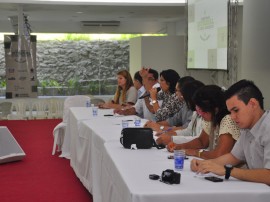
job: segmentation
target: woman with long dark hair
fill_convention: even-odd
[[[238,126],[236,124],[231,118],[227,109],[225,100],[225,96],[223,90],[219,87],[215,85],[209,85],[202,87],[194,94],[193,99],[196,106],[196,110],[199,115],[204,119],[202,132],[198,138],[196,138],[189,142],[181,144],[171,144],[167,149],[172,152],[175,149],[184,149],[187,155],[195,156],[206,159],[210,159],[218,157],[222,155],[230,152],[239,137],[240,133]]]
[[[150,111],[155,114],[155,117],[156,121],[162,121],[167,119],[168,118],[173,116],[182,106],[182,104],[177,97],[175,93],[175,87],[177,82],[180,78],[179,74],[174,70],[170,69],[166,70],[163,70],[160,74],[160,85],[161,91],[158,92],[157,88],[152,88],[150,91],[151,102],[152,106],[148,106]],[[162,102],[161,106],[158,101],[162,101]]]
[[[182,141],[187,139],[182,137],[187,135],[189,140],[193,139],[201,134],[202,128],[202,117],[196,112],[195,105],[193,101],[192,97],[196,91],[204,85],[202,82],[192,79],[194,80],[188,80],[188,81],[181,84],[179,80],[178,83],[176,87],[176,93],[178,97],[182,97],[185,103],[185,105],[189,110],[193,112],[191,119],[191,120],[186,128],[180,127],[166,128],[164,132],[160,135],[156,141],[158,145],[159,144],[168,145],[169,148],[171,144],[175,144],[172,142],[178,143],[182,143],[184,142]]]

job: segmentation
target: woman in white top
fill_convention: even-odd
[[[183,136],[195,137],[200,135],[202,128],[202,116],[198,115],[196,111],[194,101],[193,103],[192,97],[196,91],[204,85],[203,83],[197,80],[192,80],[185,83],[179,89],[179,85],[176,86],[176,93],[179,98],[181,97],[186,104],[187,108],[193,111],[193,114],[191,120],[186,128],[182,128],[174,130],[170,130],[161,135],[160,136],[157,140],[158,145],[159,144],[164,144],[162,145],[173,144],[169,142],[172,140],[172,136],[175,143],[181,143],[183,142],[180,142],[184,140]]]
[[[118,84],[114,98],[112,101],[99,105],[100,108],[108,108],[121,109],[122,107],[135,104],[137,99],[137,91],[135,87],[134,86],[132,78],[130,74],[127,70],[122,70],[117,73],[117,80]]]
[[[184,149],[187,155],[194,156],[206,159],[210,159],[218,157],[222,155],[230,152],[240,135],[239,129],[235,122],[232,120],[230,116],[226,106],[224,93],[221,88],[215,85],[208,85],[199,89],[193,96],[193,100],[196,106],[196,112],[207,122],[203,122],[203,129],[199,137],[194,139],[189,142],[181,144],[174,144],[168,145],[167,149],[172,152],[175,149]]]

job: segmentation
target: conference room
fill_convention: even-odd
[[[189,169],[192,156],[185,160],[184,170],[180,171],[181,175],[181,183],[169,185],[158,180],[149,179],[150,174],[161,175],[164,170],[174,168],[174,161],[168,158],[169,152],[155,148],[139,150],[124,149],[120,142],[123,120],[128,120],[129,127],[134,127],[136,116],[116,116],[111,109],[98,109],[97,117],[92,115],[93,106],[86,107],[86,99],[95,104],[112,99],[116,88],[116,72],[125,68],[132,75],[144,66],[153,68],[159,72],[165,69],[172,69],[178,72],[180,76],[191,76],[207,84],[214,84],[227,89],[238,80],[247,79],[254,81],[261,90],[264,96],[265,109],[269,109],[269,92],[267,88],[267,75],[269,74],[268,39],[270,27],[267,22],[269,2],[262,0],[255,2],[251,0],[237,1],[199,1],[153,1],[37,1],[31,0],[27,1],[0,1],[0,15],[2,20],[0,30],[3,34],[0,66],[1,72],[1,81],[8,78],[0,102],[12,102],[12,107],[9,116],[5,116],[1,122],[5,134],[13,135],[22,155],[0,165],[4,170],[3,175],[5,191],[0,196],[5,201],[20,201],[16,195],[23,201],[29,199],[32,188],[34,191],[32,199],[41,201],[58,200],[72,201],[76,199],[80,201],[124,201],[194,201],[199,199],[205,201],[223,201],[227,200],[264,201],[268,200],[270,194],[268,186],[260,183],[245,182],[234,178],[220,183],[209,182]],[[41,34],[50,36],[52,34],[67,34],[76,33],[82,36],[94,34],[100,37],[93,42],[80,40],[63,44],[55,40],[41,47],[39,39]],[[34,177],[35,171],[30,171],[33,175],[34,185],[31,189],[30,175],[19,176],[26,184],[24,189],[20,183],[15,182],[15,193],[9,188],[15,180],[16,170],[31,169],[32,155],[38,155],[41,160],[49,159],[53,164],[46,166],[35,156],[35,162],[46,169]],[[30,40],[30,55],[36,59],[22,58],[28,54],[20,55],[15,62],[13,56],[7,54],[10,49],[18,47],[20,39],[25,46]],[[98,50],[106,43],[100,38],[105,35],[134,35],[127,40],[110,42],[103,50]],[[46,176],[45,181],[56,179],[58,173],[60,181],[56,183],[47,182],[45,189],[36,187],[41,176]],[[40,80],[58,80],[59,87],[40,86]],[[77,103],[64,108],[64,103],[70,96],[80,99]],[[56,147],[52,156],[52,149],[57,136],[62,144],[61,152]],[[210,47],[206,47],[206,42],[213,34],[217,34]],[[28,106],[23,110],[26,115],[17,116],[22,103]],[[62,54],[54,49],[53,45],[66,47]],[[52,167],[58,165],[66,172],[61,173]],[[207,50],[207,55],[199,55],[202,48]],[[41,140],[48,143],[44,152]],[[87,55],[86,63],[80,61],[84,59],[80,54]],[[33,145],[39,145],[40,151],[32,149]],[[68,82],[74,86],[64,86],[60,83]],[[34,133],[35,139],[31,140],[29,133]],[[141,128],[147,120],[141,119]],[[27,69],[17,72],[18,67]],[[225,14],[225,20],[220,18],[221,14]],[[56,137],[53,129],[58,130]],[[57,194],[57,187],[62,187]],[[64,194],[66,199],[60,199]],[[29,38],[24,37],[28,33]],[[71,65],[73,61],[77,65]]]

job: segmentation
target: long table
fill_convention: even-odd
[[[251,202],[255,201],[264,202],[269,201],[270,195],[270,189],[267,185],[256,183],[245,182],[232,178],[228,181],[220,183],[215,183],[204,180],[202,176],[196,176],[189,168],[189,159],[185,163],[185,168],[181,173],[181,184],[177,185],[168,185],[161,182],[148,179],[149,174],[161,174],[164,169],[173,169],[173,161],[166,158],[170,154],[165,150],[158,150],[155,148],[144,150],[134,150],[124,149],[119,141],[122,128],[121,123],[122,119],[131,120],[130,126],[133,127],[134,116],[120,117],[122,116],[104,117],[104,114],[112,113],[113,111],[99,110],[99,117],[92,117],[91,113],[91,109],[81,108],[71,108],[70,119],[68,124],[72,132],[70,134],[70,159],[71,165],[78,177],[93,196],[95,202],[149,202],[198,201],[204,202],[215,201],[240,201]]]

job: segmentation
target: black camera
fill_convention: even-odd
[[[162,172],[161,181],[168,184],[180,184],[181,174],[179,173],[173,171],[175,170],[168,169],[166,170],[165,170]]]

